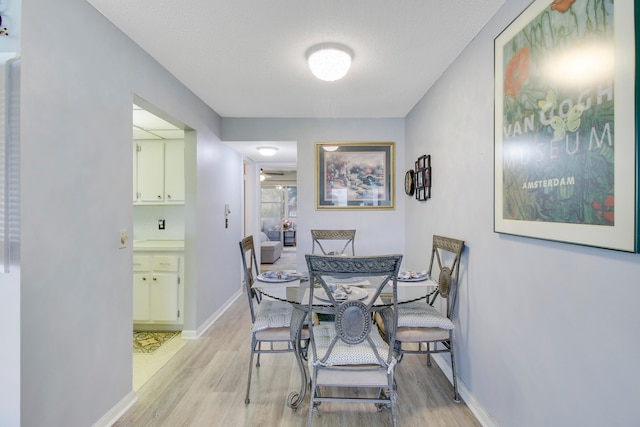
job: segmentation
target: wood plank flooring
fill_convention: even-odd
[[[232,426],[298,427],[307,425],[308,398],[295,413],[285,405],[289,392],[298,389],[300,380],[298,368],[293,354],[262,355],[260,367],[253,370],[250,405],[244,403],[250,347],[250,319],[246,297],[242,295],[200,339],[188,342],[168,363],[137,392],[139,401],[113,425],[117,427],[132,426],[166,427],[185,426],[193,427]],[[407,355],[396,368],[396,378],[398,386],[398,426],[468,426],[481,426],[464,402],[457,404],[452,400],[453,388],[438,366],[427,367],[425,356]],[[324,402],[315,416],[313,426],[368,426],[391,426],[390,410],[377,411],[373,404],[357,404]]]

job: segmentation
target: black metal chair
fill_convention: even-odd
[[[244,283],[249,305],[252,323],[251,338],[251,352],[245,401],[245,405],[250,402],[250,391],[253,361],[254,355],[257,355],[256,367],[260,367],[260,355],[264,353],[290,353],[294,352],[293,344],[291,340],[290,325],[293,308],[289,303],[281,301],[264,300],[259,292],[254,287],[254,283],[259,271],[255,253],[253,236],[247,236],[239,243],[244,271]],[[262,348],[263,343],[268,344],[267,348]]]
[[[384,328],[392,344],[395,334],[397,315],[397,276],[403,255],[390,255],[363,257],[356,257],[316,255],[305,255],[310,277],[309,285],[308,316],[313,311],[332,315],[335,320],[309,325],[310,347],[308,354],[309,371],[311,379],[311,390],[308,426],[312,426],[313,412],[321,402],[335,401],[344,402],[352,401],[373,403],[381,410],[388,405],[391,409],[392,423],[396,427],[396,397],[394,369],[396,363],[393,348],[384,341],[374,320],[374,313],[379,313],[384,321]],[[349,387],[375,389],[375,393],[363,394],[355,393],[350,397],[342,395],[325,395],[321,388],[328,392],[327,387]],[[380,297],[381,292],[387,284],[393,292],[392,302],[384,305]],[[336,287],[340,289],[343,299],[339,299]]]
[[[458,290],[458,280],[460,261],[464,247],[464,241],[440,236],[434,235],[429,271],[429,277],[437,281],[438,289],[431,299],[418,301],[412,303],[399,305],[398,312],[398,322],[394,346],[399,355],[401,361],[404,354],[427,354],[427,365],[431,367],[431,354],[440,353],[450,353],[454,392],[454,401],[459,402],[460,398],[458,390],[453,340],[454,325],[452,321]],[[445,300],[445,313],[443,314],[432,305],[439,296]],[[404,346],[411,343],[413,347]]]

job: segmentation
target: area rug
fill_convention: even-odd
[[[149,354],[153,353],[163,345],[180,333],[180,331],[133,331],[133,354]]]

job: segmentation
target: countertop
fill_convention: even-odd
[[[184,250],[184,240],[134,240],[133,245],[133,250],[158,251],[175,251]]]

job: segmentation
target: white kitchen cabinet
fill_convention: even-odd
[[[185,185],[184,172],[184,140],[171,140],[169,141],[136,141],[135,146],[135,189],[134,204],[184,204]]]
[[[133,199],[132,199],[134,203],[137,202],[138,197],[137,188],[137,144],[134,143],[132,147],[133,149],[132,155],[133,163],[133,178],[132,187]]]
[[[153,252],[135,251],[133,263],[133,317],[134,323],[144,323],[183,324],[183,302],[184,290],[182,282],[184,258],[182,251],[159,251]]]
[[[184,203],[185,199],[185,181],[184,158],[184,141],[177,140],[165,141],[165,202],[170,203]]]

